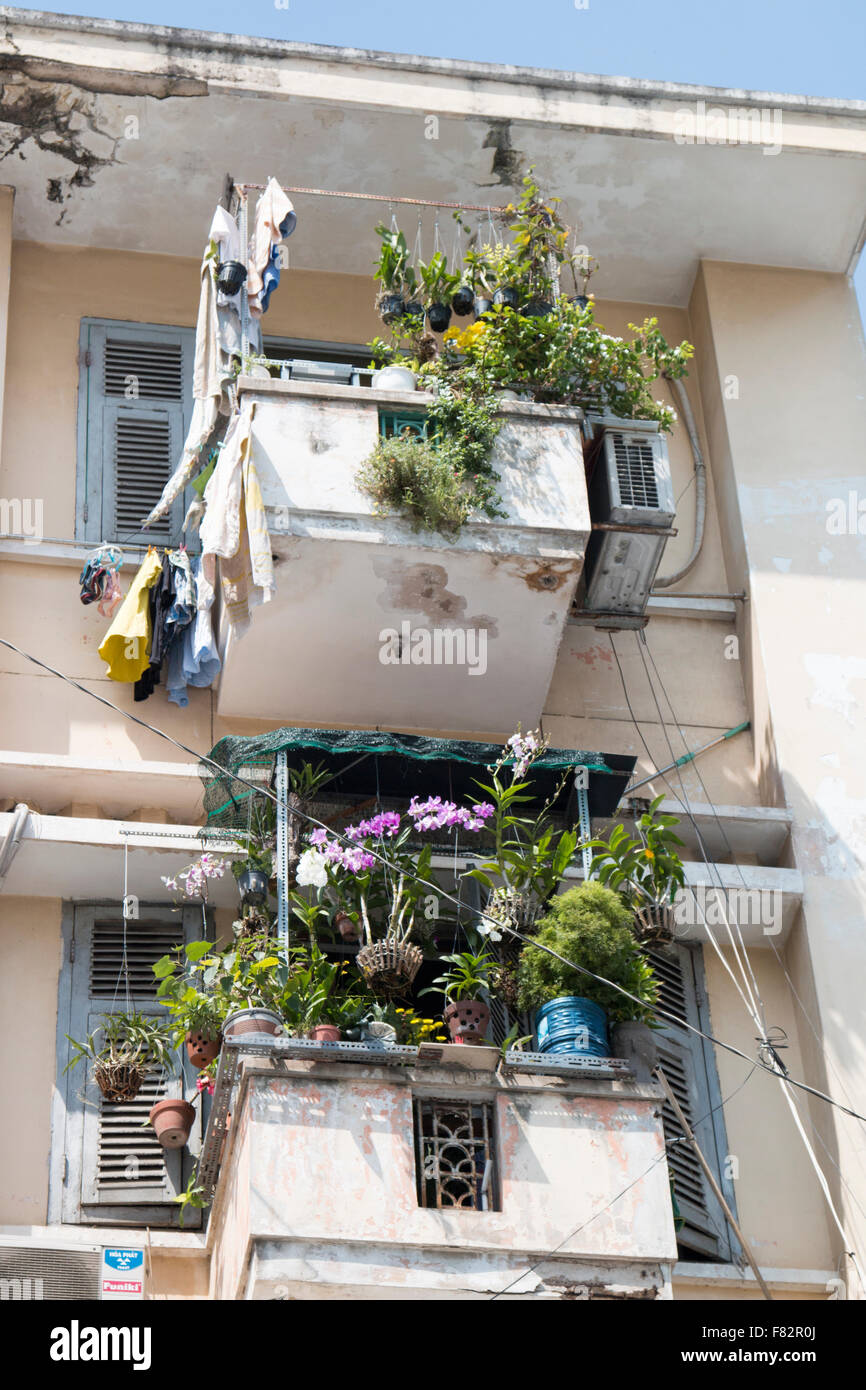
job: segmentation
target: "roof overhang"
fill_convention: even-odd
[[[649,82],[377,53],[62,16],[0,7],[5,23],[0,121],[1,177],[16,187],[15,236],[29,240],[198,257],[227,170],[240,182],[261,182],[272,173],[285,184],[495,206],[508,203],[530,165],[545,188],[562,196],[562,214],[602,263],[593,287],[599,298],[684,305],[701,258],[846,273],[862,247],[866,204],[866,103]],[[376,250],[373,229],[382,204],[297,195],[299,223],[290,245],[293,268],[369,274]],[[426,236],[432,241],[432,213],[426,214]]]

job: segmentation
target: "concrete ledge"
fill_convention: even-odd
[[[716,1297],[724,1298],[726,1291],[741,1290],[751,1292],[757,1297],[761,1297],[755,1276],[750,1269],[742,1270],[735,1265],[682,1262],[674,1264],[672,1276],[675,1298],[680,1289],[687,1286],[718,1291]],[[835,1271],[762,1267],[761,1272],[769,1287],[782,1293],[816,1294],[828,1297],[833,1290],[838,1288],[840,1281]]]

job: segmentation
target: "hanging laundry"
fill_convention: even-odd
[[[217,295],[217,326],[219,345],[227,359],[242,356],[241,291],[231,297],[218,290]],[[244,263],[244,255],[237,220],[218,204],[210,228],[209,239],[216,246],[218,263],[234,260]],[[260,321],[254,319],[248,322],[248,350],[252,353],[261,353],[262,348]]]
[[[80,600],[85,605],[95,602],[99,602],[99,611],[104,616],[109,616],[116,604],[116,599],[121,596],[116,574],[123,566],[123,554],[119,548],[104,543],[89,554],[79,577],[81,587]],[[105,600],[111,600],[111,606],[107,614],[105,607]]]
[[[271,177],[257,203],[254,226],[249,248],[247,287],[249,310],[253,318],[258,318],[267,310],[270,296],[280,279],[280,258],[279,243],[294,231],[298,218],[290,200],[276,180]]]
[[[139,702],[149,697],[162,680],[163,668],[170,664],[175,648],[182,644],[183,634],[195,616],[195,597],[189,557],[184,547],[175,551],[167,551],[163,559],[161,580],[151,591],[151,612],[153,633],[150,664],[135,686],[134,699]]]
[[[131,682],[137,681],[148,667],[150,660],[152,632],[149,603],[150,590],[162,577],[162,565],[158,553],[151,547],[131,584],[129,591],[99,649],[99,654],[107,664],[107,674],[111,680]]]
[[[247,628],[251,608],[274,597],[274,583],[272,554],[264,504],[257,473],[251,456],[252,424],[256,403],[246,401],[230,423],[216,467],[205,492],[206,514],[200,529],[203,571],[212,587],[216,582],[216,556],[221,558],[220,571],[223,599],[229,624],[241,634]]]
[[[182,640],[173,647],[170,655],[166,685],[169,701],[183,708],[188,705],[187,686],[202,688],[210,686],[220,671],[221,663],[213,632],[212,613],[214,591],[204,574],[200,557],[196,557],[191,563],[192,580],[195,594],[195,616],[184,632]]]
[[[118,577],[116,571],[109,569],[102,596],[98,604],[98,610],[101,616],[107,618],[112,616],[123,598]]]

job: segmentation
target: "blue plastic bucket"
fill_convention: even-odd
[[[535,1022],[538,1048],[541,1052],[560,1053],[597,1057],[611,1056],[607,1030],[607,1017],[604,1009],[587,999],[576,996],[562,996],[550,1001],[537,1012]]]

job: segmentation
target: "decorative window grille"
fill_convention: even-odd
[[[420,440],[428,438],[428,424],[426,416],[422,414],[385,411],[379,410],[379,426],[381,438],[414,438]]]
[[[477,1210],[499,1210],[495,1163],[493,1107],[488,1103],[415,1098],[415,1136],[418,1203],[424,1208]]]

